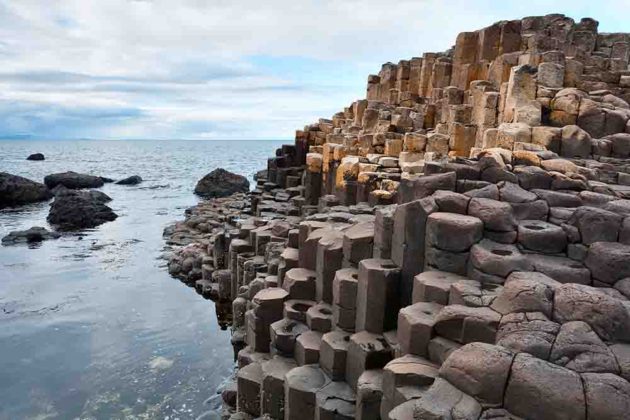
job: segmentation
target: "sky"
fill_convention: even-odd
[[[600,21],[600,32],[630,32],[627,16],[630,0],[515,1],[353,0],[55,0],[0,0],[0,138],[65,139],[292,139],[295,130],[322,117],[328,118],[365,94],[367,75],[379,71],[381,64],[450,48],[459,32],[479,29],[496,21],[550,13],[563,13],[577,20],[588,15]]]

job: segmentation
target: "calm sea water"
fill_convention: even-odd
[[[192,191],[197,180],[217,166],[250,177],[265,165],[266,159],[281,142],[267,141],[0,141],[0,170],[42,182],[46,174],[71,170],[119,179],[136,173],[145,180],[138,186],[105,185],[101,190],[114,198],[109,204],[120,217],[95,229],[45,242],[38,246],[0,246],[0,419],[108,419],[112,418],[165,419],[193,419],[203,415],[212,418],[221,400],[213,395],[233,370],[233,357],[228,331],[222,331],[217,322],[215,305],[167,274],[164,261],[162,231],[167,224],[182,218],[184,209],[197,203]],[[34,226],[46,226],[49,202],[14,209],[0,210],[0,235]],[[25,157],[35,152],[45,153],[46,162],[26,162]]]

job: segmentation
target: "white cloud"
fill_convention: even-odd
[[[473,30],[501,19],[559,11],[578,17],[591,14],[605,22],[603,29],[618,30],[622,23],[618,13],[624,2],[618,1],[592,9],[591,2],[573,1],[569,12],[564,1],[495,2],[491,1],[400,0],[395,2],[371,0],[316,1],[192,0],[40,0],[0,1],[0,124],[4,134],[30,134],[37,136],[113,138],[124,137],[161,138],[289,138],[295,129],[321,116],[329,116],[363,94],[367,72],[378,72],[379,64],[450,47],[459,31]]]

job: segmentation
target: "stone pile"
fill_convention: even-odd
[[[367,99],[357,101],[340,113],[297,132],[295,143],[278,149],[250,194],[209,201],[190,211],[185,222],[166,232],[174,244],[186,245],[171,256],[169,271],[220,301],[232,302],[232,339],[237,355],[236,390],[224,392],[226,418],[326,419],[624,419],[630,411],[630,111],[630,35],[597,33],[597,22],[586,18],[578,23],[560,14],[498,23],[480,31],[460,34],[453,50],[384,66],[378,76],[368,77]]]

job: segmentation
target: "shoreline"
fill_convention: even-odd
[[[238,365],[235,383],[223,390],[224,418],[321,419],[453,419],[453,412],[466,419],[573,418],[623,416],[630,408],[630,174],[630,35],[597,33],[597,21],[587,18],[578,23],[559,14],[501,22],[479,31],[461,33],[453,50],[383,65],[380,74],[368,77],[367,96],[333,116],[297,131],[295,143],[278,148],[250,194],[204,202],[186,212],[186,220],[167,233],[184,246],[170,257],[169,272],[213,299],[232,304],[232,340]],[[573,348],[574,342],[590,343],[598,354]],[[614,388],[615,398],[602,405],[602,397]]]

